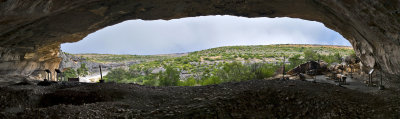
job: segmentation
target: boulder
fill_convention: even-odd
[[[301,73],[304,74],[314,75],[317,74],[321,74],[321,72],[326,71],[326,67],[325,63],[319,63],[315,61],[311,61],[301,64],[298,66],[288,71],[287,74],[292,75],[297,75]],[[323,64],[323,67],[321,67],[321,64]]]

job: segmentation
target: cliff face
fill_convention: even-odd
[[[32,1],[19,0],[0,0],[0,44],[1,48],[0,69],[1,74],[19,74],[28,75],[38,70],[42,70],[48,68],[52,69],[57,68],[60,60],[57,56],[60,43],[79,41],[88,34],[100,29],[126,20],[135,19],[153,20],[158,19],[174,19],[178,18],[211,15],[231,15],[249,17],[287,17],[298,18],[322,22],[328,27],[340,33],[349,40],[365,66],[372,68],[380,68],[389,76],[400,78],[400,2],[397,0],[344,0],[340,1],[328,0],[282,0],[278,1],[252,0],[144,0],[39,0]]]
[[[10,80],[7,78],[18,77],[24,77],[30,79],[46,79],[47,73],[43,70],[48,69],[52,71],[58,68],[58,64],[62,59],[58,57],[59,53],[59,45],[51,45],[42,48],[32,47],[0,47],[0,76],[1,76],[0,80]],[[56,76],[53,71],[52,77]]]
[[[62,52],[61,52],[59,56],[62,60],[59,65],[59,69],[63,69],[70,68],[77,70],[76,69],[80,68],[82,64],[85,64],[88,69],[89,75],[92,74],[99,74],[100,70],[99,67],[101,64],[102,70],[103,72],[107,72],[112,69],[119,68],[126,68],[133,64],[140,63],[136,61],[119,62],[111,63],[103,63],[93,62],[83,57],[79,57],[69,54]]]

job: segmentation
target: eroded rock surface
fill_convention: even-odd
[[[84,57],[80,57],[69,54],[68,53],[60,52],[60,57],[62,60],[59,65],[59,69],[63,70],[66,69],[72,68],[72,69],[76,70],[81,67],[82,63],[86,65],[84,66],[88,68],[88,73],[91,74],[101,74],[99,73],[100,71],[99,66],[101,66],[103,72],[107,72],[111,70],[111,69],[120,68],[126,68],[134,64],[140,63],[140,61],[135,61],[117,62],[110,62],[104,63],[94,62],[89,60]]]
[[[281,0],[277,1],[251,0],[140,0],[39,0],[32,1],[20,0],[0,0],[0,44],[1,48],[0,69],[1,73],[28,75],[36,70],[40,70],[51,67],[58,61],[57,56],[47,52],[53,51],[57,52],[59,47],[53,47],[62,43],[79,41],[88,34],[100,29],[126,20],[135,19],[153,20],[158,19],[175,19],[179,18],[209,15],[231,15],[249,17],[287,17],[298,18],[322,22],[328,27],[340,33],[349,40],[365,66],[383,69],[386,74],[394,79],[400,77],[400,2],[397,0],[345,0],[341,1],[325,0]],[[46,51],[39,50],[46,49]]]
[[[1,77],[0,80],[10,80],[17,79],[15,80],[21,79],[21,76],[28,79],[45,79],[47,75],[43,69],[48,69],[54,72],[54,69],[58,69],[59,62],[62,60],[58,57],[59,53],[58,48],[59,50],[59,44],[56,45],[50,45],[42,48],[36,47],[0,47],[0,73]],[[52,77],[56,77],[54,73],[52,73]]]

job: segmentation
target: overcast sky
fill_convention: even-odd
[[[111,26],[105,28],[91,34],[79,42],[62,44],[61,48],[64,52],[73,53],[89,53],[112,54],[131,54],[146,55],[159,54],[180,53],[189,52],[218,47],[222,46],[245,45],[291,44],[313,44],[336,45],[343,45],[350,46],[350,43],[338,33],[325,27],[324,25],[318,22],[289,18],[249,18],[230,16],[204,16],[198,17],[176,19],[167,21],[163,20],[146,21],[140,20],[133,20],[127,21]]]

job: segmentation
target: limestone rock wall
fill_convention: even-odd
[[[53,81],[56,75],[54,72],[55,69],[58,69],[58,65],[61,60],[58,56],[58,52],[59,46],[58,44],[54,45],[50,45],[46,47],[39,48],[35,47],[23,47],[25,48],[20,47],[16,48],[4,47],[0,47],[0,77],[7,78],[17,76],[23,76],[29,79],[37,79],[42,80],[46,78],[47,74],[44,70],[47,69],[53,71],[52,75]]]
[[[21,59],[21,55],[28,53],[19,49],[29,47],[34,47],[34,49],[45,47],[57,49],[59,47],[47,47],[56,44],[79,41],[88,34],[100,29],[126,20],[135,19],[153,20],[158,19],[175,19],[179,18],[209,15],[231,15],[249,17],[290,17],[318,21],[341,34],[349,40],[365,66],[372,68],[379,68],[394,79],[400,78],[400,2],[397,0],[61,0],[0,0],[0,46],[3,47],[2,52],[6,53],[12,51],[18,52],[19,55],[13,55],[9,54],[5,58],[1,58],[1,71],[13,74],[19,74],[22,72],[28,74],[34,69],[41,69],[47,66],[48,68],[53,60],[39,61],[40,57],[55,56],[48,59],[57,59],[55,55],[44,55],[37,50],[34,50],[34,54],[35,60],[29,60]],[[11,62],[21,68],[9,67]],[[22,66],[30,66],[32,70],[28,70]]]
[[[61,52],[60,51],[60,55],[59,55],[62,60],[59,65],[59,69],[64,70],[62,69],[70,68],[75,70],[81,67],[82,64],[85,64],[88,69],[90,75],[91,74],[99,74],[100,71],[99,66],[100,64],[103,72],[107,72],[111,70],[111,69],[120,68],[127,68],[132,65],[135,64],[140,63],[140,61],[135,61],[119,62],[107,63],[103,63],[93,62],[83,57],[79,57],[69,54]]]

